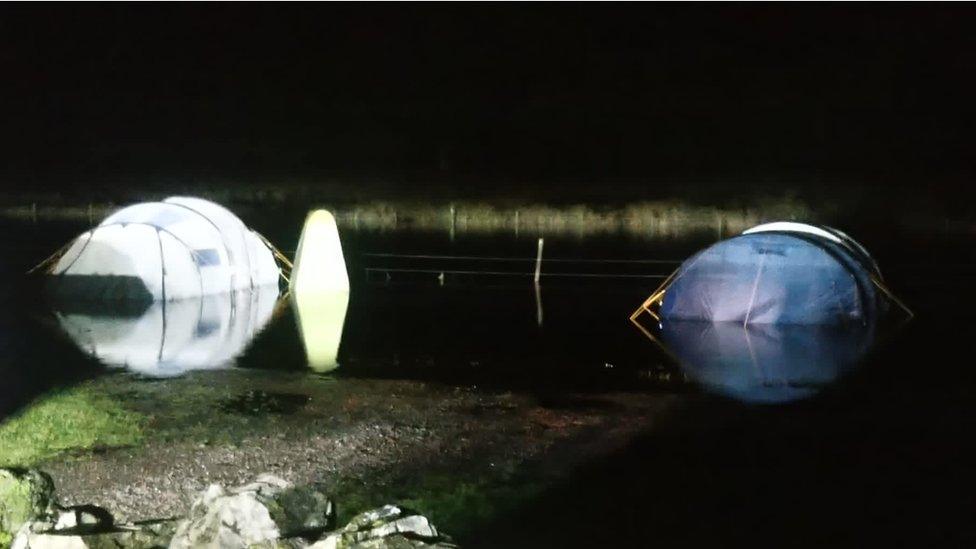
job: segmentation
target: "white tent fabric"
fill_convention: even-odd
[[[879,267],[871,255],[861,244],[845,233],[832,227],[822,227],[804,223],[785,221],[777,221],[759,225],[746,230],[741,234],[751,234],[767,232],[787,232],[808,234],[817,236],[842,245],[855,254],[866,266],[870,270],[880,278],[881,274]]]
[[[259,236],[244,225],[233,213],[214,203],[199,198],[173,197],[160,202],[136,204],[115,212],[93,229],[80,235],[61,257],[51,274],[81,277],[139,280],[154,300],[163,301],[251,289],[278,283],[279,271],[272,252]],[[136,297],[131,288],[120,285],[111,294],[119,297]]]
[[[109,367],[125,368],[151,377],[166,377],[178,375],[190,370],[229,367],[272,317],[279,293],[277,286],[267,286],[251,291],[202,296],[176,301],[157,301],[137,316],[112,316],[76,313],[57,313],[58,318],[63,329],[83,351],[93,356]]]
[[[836,235],[822,228],[804,223],[779,221],[762,224],[743,231],[743,234],[751,234],[763,232],[797,232],[815,235],[830,240],[839,244],[843,244],[842,240]]]

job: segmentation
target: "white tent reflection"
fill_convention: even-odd
[[[338,367],[338,354],[344,323],[349,301],[349,291],[296,291],[292,297],[292,305],[294,309],[298,328],[304,346],[309,367],[317,372],[328,372]]]
[[[757,403],[783,403],[810,397],[855,368],[871,345],[874,335],[873,326],[838,326],[763,324],[744,325],[738,322],[667,321],[663,323],[661,333],[664,344],[676,357],[685,373],[711,391],[746,402]]]
[[[219,368],[232,366],[235,360],[272,317],[279,294],[277,286],[271,285],[251,290],[170,301],[155,301],[140,313],[133,315],[120,315],[62,310],[56,313],[62,327],[81,349],[111,367],[122,367],[147,376],[162,377],[178,375],[190,370]]]

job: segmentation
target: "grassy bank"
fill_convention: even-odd
[[[748,207],[726,207],[702,206],[676,201],[643,202],[619,206],[603,207],[588,204],[552,205],[537,203],[482,202],[470,201],[435,203],[402,201],[345,203],[337,202],[301,202],[271,199],[267,203],[221,201],[211,196],[243,217],[260,218],[269,215],[294,216],[315,207],[326,208],[334,212],[341,229],[375,231],[415,230],[466,234],[564,235],[621,234],[649,237],[680,236],[707,231],[723,234],[736,233],[763,221],[777,219],[814,220],[823,216],[798,200],[790,198],[764,200]],[[61,220],[94,225],[121,206],[111,203],[61,204],[53,202],[32,202],[0,207],[0,218],[29,222]]]
[[[118,400],[102,393],[90,384],[85,384],[75,388],[43,396],[19,415],[0,423],[0,467],[32,466],[41,461],[68,452],[88,451],[103,448],[131,446],[141,442],[146,417],[121,407]]]

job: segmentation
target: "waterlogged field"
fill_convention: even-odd
[[[787,535],[798,545],[899,538],[961,540],[964,505],[927,498],[933,486],[951,480],[970,487],[973,462],[952,458],[973,426],[969,406],[973,374],[952,356],[973,324],[958,305],[972,302],[973,252],[965,239],[952,240],[939,230],[891,233],[861,220],[846,227],[874,253],[889,283],[916,311],[914,322],[885,334],[862,362],[838,375],[805,380],[800,398],[774,405],[736,400],[736,393],[702,383],[628,321],[628,316],[680,261],[699,248],[759,221],[790,216],[789,211],[688,209],[657,204],[618,209],[460,204],[435,206],[371,205],[336,211],[353,286],[344,314],[315,328],[315,337],[339,341],[336,366],[309,368],[307,335],[289,301],[283,299],[257,334],[243,343],[233,359],[153,376],[153,365],[100,356],[98,350],[145,344],[139,316],[94,318],[78,325],[78,314],[44,300],[20,274],[89,225],[87,204],[60,216],[40,206],[8,217],[1,342],[0,466],[37,466],[51,473],[65,502],[101,504],[123,520],[178,516],[208,483],[240,484],[268,471],[297,483],[325,482],[336,499],[341,522],[364,509],[395,501],[419,510],[464,546],[519,546],[751,542],[756,534]],[[286,250],[293,250],[305,212],[296,207],[269,213],[243,207],[242,218]],[[539,236],[545,238],[541,285],[536,289],[531,278]],[[783,386],[780,378],[749,376],[759,389]],[[64,326],[104,326],[84,333]],[[814,214],[795,204],[798,219]]]

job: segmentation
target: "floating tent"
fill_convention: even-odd
[[[233,365],[235,360],[272,317],[279,295],[278,286],[266,285],[252,291],[225,293],[192,297],[176,301],[155,301],[140,311],[110,314],[102,310],[77,307],[79,303],[70,303],[55,312],[61,327],[82,350],[110,367],[125,368],[146,376],[165,377],[179,375],[189,370],[221,368]]]
[[[802,325],[865,324],[874,321],[887,307],[885,296],[903,306],[884,286],[878,266],[862,246],[840,231],[799,223],[779,222],[758,226],[732,238],[717,243],[689,258],[641,306],[631,317],[633,321],[643,312],[649,312],[659,320],[686,320],[748,324],[798,324]]]
[[[289,281],[289,291],[310,368],[324,372],[338,367],[338,351],[349,298],[349,280],[335,218],[328,210],[310,212],[301,234],[294,265],[259,234],[247,228],[236,216],[219,205],[197,198],[175,197],[159,202],[138,204],[119,210],[31,271],[48,272],[61,326],[83,350],[111,366],[124,367],[155,376],[176,375],[190,369],[213,368],[231,364],[255,334],[270,320],[279,296],[278,277]]]
[[[199,198],[173,197],[160,202],[139,203],[115,212],[94,228],[78,236],[56,260],[49,272],[54,276],[54,291],[62,296],[120,300],[165,301],[253,289],[277,284],[280,274],[273,249],[264,238],[248,228],[233,213],[214,203]]]

